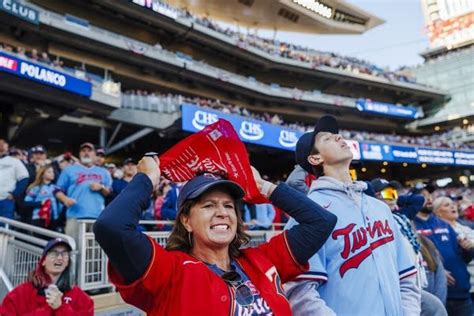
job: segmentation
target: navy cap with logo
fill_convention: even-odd
[[[391,187],[398,190],[399,189],[402,187],[400,183],[399,182],[394,180],[389,182],[385,179],[381,178],[375,178],[370,182],[372,187],[373,191],[377,193],[377,192],[381,192],[383,190],[388,187]]]
[[[315,139],[318,133],[323,132],[329,132],[333,134],[339,134],[339,129],[337,121],[333,116],[329,115],[323,115],[317,122],[313,131],[303,134],[298,141],[296,145],[295,156],[296,161],[307,173],[313,174],[313,170],[312,165],[308,162],[307,158],[310,154],[314,145]]]
[[[187,200],[196,198],[212,188],[219,187],[227,189],[234,199],[240,199],[244,197],[245,193],[241,186],[234,182],[229,180],[224,179],[220,176],[215,174],[209,173],[204,173],[193,178],[186,183],[180,191],[178,195],[178,210],[180,210],[183,203]]]
[[[45,256],[50,250],[56,246],[61,244],[66,246],[70,252],[72,249],[72,248],[68,242],[64,239],[58,237],[58,238],[53,239],[49,240],[44,249],[43,250],[42,256]]]
[[[41,145],[38,145],[34,146],[31,150],[32,153],[44,153],[46,152],[45,148]]]

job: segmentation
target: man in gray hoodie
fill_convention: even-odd
[[[403,244],[400,233],[389,209],[384,203],[363,193],[367,187],[367,183],[351,180],[349,169],[352,158],[352,154],[349,147],[339,134],[337,121],[331,116],[323,116],[317,123],[313,132],[304,134],[300,139],[297,151],[297,162],[306,171],[318,177],[311,185],[308,193],[309,197],[337,216],[338,221],[330,237],[316,255],[311,258],[309,271],[299,276],[296,280],[285,285],[285,289],[295,315],[303,316],[310,315],[332,315],[347,316],[386,315],[395,316],[420,315],[420,292],[416,284],[416,269]],[[286,228],[291,227],[297,223],[291,218]]]

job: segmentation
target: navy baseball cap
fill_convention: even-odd
[[[38,145],[34,146],[31,150],[32,153],[46,153],[46,152],[45,148],[41,145]]]
[[[105,156],[105,149],[101,147],[100,147],[96,149],[96,154],[100,156]]]
[[[53,239],[49,240],[44,249],[43,250],[42,256],[45,256],[51,249],[60,244],[65,245],[68,249],[70,252],[72,249],[72,248],[68,242],[64,239],[58,237],[58,238]]]
[[[310,154],[314,145],[315,139],[317,134],[321,132],[329,132],[333,134],[339,134],[339,127],[337,121],[334,116],[328,115],[323,115],[317,122],[313,131],[303,134],[298,141],[296,145],[295,156],[296,162],[306,171],[311,174],[313,174],[313,170],[312,165],[308,162],[307,158]]]
[[[135,165],[137,165],[137,161],[136,163],[135,159],[131,158],[127,158],[123,161],[123,165],[125,165],[131,163]]]
[[[205,173],[195,177],[188,181],[183,187],[180,191],[178,197],[178,210],[180,210],[184,202],[189,199],[194,199],[198,197],[207,191],[215,187],[222,187],[227,189],[232,196],[236,199],[240,199],[244,197],[245,193],[241,186],[234,182],[229,180],[224,179],[220,176],[215,174],[209,173]]]
[[[390,181],[390,182],[385,179],[381,178],[375,178],[370,182],[372,187],[373,191],[377,193],[377,192],[381,192],[383,190],[388,187],[391,187],[398,190],[399,189],[402,187],[400,183],[398,181],[394,180]]]

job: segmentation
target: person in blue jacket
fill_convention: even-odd
[[[470,289],[469,274],[467,268],[467,264],[472,258],[472,254],[465,251],[458,245],[458,236],[449,224],[432,214],[433,210],[431,193],[425,188],[420,191],[425,199],[425,204],[414,220],[417,231],[432,241],[442,256],[448,282],[447,311],[450,316],[472,316],[473,312],[473,306],[469,291]]]
[[[27,193],[25,199],[25,205],[33,208],[32,217],[32,224],[39,227],[46,228],[52,228],[52,226],[59,216],[59,207],[56,195],[60,190],[53,182],[55,178],[54,169],[52,165],[47,165],[41,168],[37,171],[35,180],[30,185],[27,190]]]

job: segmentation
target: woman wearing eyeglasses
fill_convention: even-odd
[[[94,226],[95,237],[110,258],[109,275],[125,301],[147,312],[147,315],[291,315],[291,308],[281,288],[281,284],[293,279],[307,269],[307,260],[318,250],[328,237],[336,222],[336,217],[325,210],[302,194],[284,184],[275,185],[262,179],[255,169],[254,178],[261,193],[269,198],[272,203],[297,220],[301,224],[254,248],[241,249],[249,240],[241,220],[240,207],[244,192],[238,184],[213,174],[204,174],[194,177],[180,190],[178,198],[178,214],[176,222],[165,249],[151,239],[136,230],[141,210],[146,208],[150,193],[158,184],[160,176],[158,158],[144,157],[138,165],[138,173],[125,189],[103,212]]]
[[[44,249],[41,257],[35,269],[31,271],[26,282],[18,286],[9,293],[4,299],[0,309],[0,315],[4,316],[17,315],[40,315],[44,316],[53,315],[93,315],[94,309],[93,301],[89,297],[89,296],[78,287],[73,285],[70,273],[71,262],[70,257],[71,246],[64,240],[59,237],[48,242]]]

